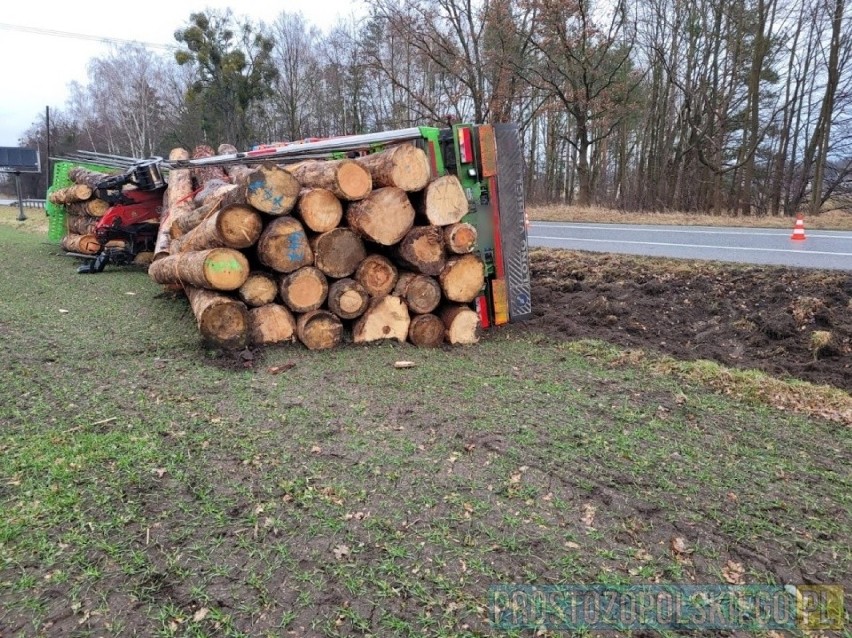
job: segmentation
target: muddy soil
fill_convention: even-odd
[[[537,250],[532,252],[533,304],[534,318],[527,327],[558,338],[594,338],[625,346],[657,351],[682,359],[711,359],[732,367],[759,369],[776,376],[789,376],[852,391],[852,274],[842,272],[671,260],[557,250]]]

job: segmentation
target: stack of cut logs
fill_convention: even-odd
[[[100,244],[94,233],[94,229],[100,219],[109,209],[110,204],[96,197],[98,183],[108,175],[76,166],[69,169],[69,177],[74,183],[70,186],[51,192],[48,197],[50,202],[64,207],[67,213],[67,224],[68,232],[61,242],[62,248],[67,251],[83,254],[97,254],[101,248]]]
[[[348,338],[357,343],[394,339],[426,347],[476,343],[480,317],[471,306],[485,285],[485,266],[474,252],[477,229],[461,220],[470,208],[464,190],[455,175],[433,178],[426,154],[414,145],[404,144],[353,160],[315,160],[289,165],[231,166],[171,170],[154,261],[148,271],[155,282],[186,292],[203,338],[226,348],[300,340],[309,349],[330,349]],[[188,158],[186,150],[174,149],[171,160]],[[193,157],[212,155],[212,148],[198,148]],[[219,154],[236,151],[223,144]]]

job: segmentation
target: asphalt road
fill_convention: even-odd
[[[790,240],[791,230],[756,228],[722,227],[701,227],[543,222],[532,222],[529,231],[529,246],[559,248],[675,258],[710,260],[852,271],[852,231],[811,231],[806,229],[806,239],[802,241]]]

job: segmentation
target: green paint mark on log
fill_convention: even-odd
[[[235,258],[224,260],[218,260],[209,262],[205,265],[214,272],[223,272],[231,270],[242,270],[243,268],[242,264]]]

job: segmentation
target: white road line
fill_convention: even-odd
[[[652,246],[713,249],[720,250],[732,250],[749,251],[772,252],[791,253],[805,255],[824,255],[833,256],[852,257],[852,253],[844,253],[817,251],[784,249],[749,247],[741,247],[710,245],[669,243],[622,240],[596,239],[585,239],[566,237],[558,237],[530,235],[528,239],[580,242],[587,242]]]
[[[537,224],[541,224],[540,228],[561,228],[618,231],[695,234],[731,235],[764,236],[781,237],[792,233],[792,229],[789,231],[779,230],[775,232],[750,232],[746,231],[704,230],[674,229],[649,226],[643,227],[638,226],[610,225],[599,225],[562,224],[551,222],[532,222],[531,226],[533,230]],[[835,234],[829,235],[806,233],[807,237],[835,239],[845,239],[852,240],[852,235]],[[711,227],[699,227],[703,228],[713,228]]]

